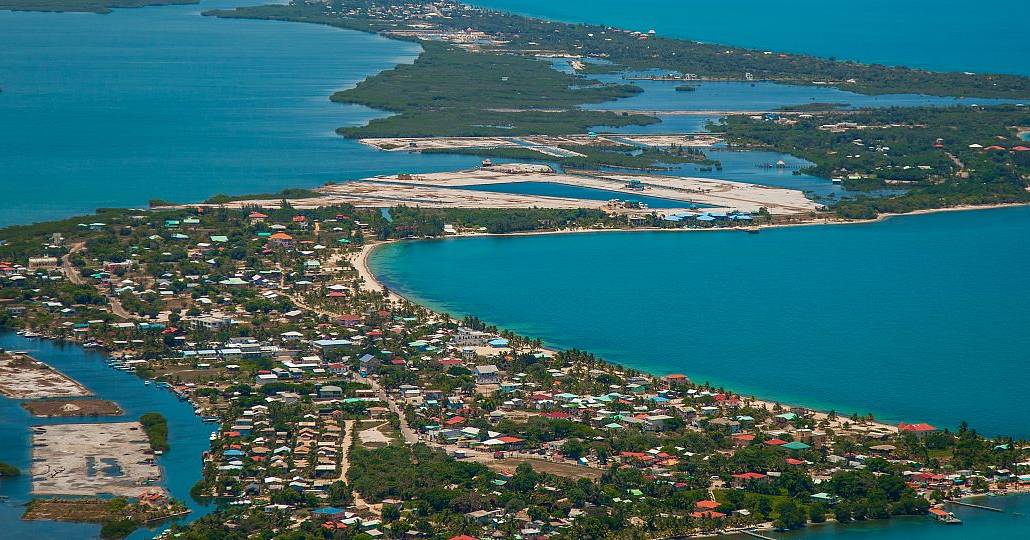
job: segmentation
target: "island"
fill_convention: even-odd
[[[0,0],[0,10],[24,11],[63,12],[88,12],[102,14],[110,13],[114,8],[135,8],[149,6],[166,5],[197,4],[200,0]]]

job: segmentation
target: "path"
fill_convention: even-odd
[[[340,474],[338,480],[347,483],[347,474],[350,465],[349,460],[349,453],[353,440],[354,420],[344,420],[344,427],[345,432],[342,444],[340,466]]]

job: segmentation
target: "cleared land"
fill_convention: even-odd
[[[83,397],[92,395],[90,391],[80,384],[62,373],[46,364],[26,355],[7,354],[0,356],[0,394],[10,398],[19,399],[34,399],[60,397]]]
[[[84,399],[51,399],[49,400],[31,401],[23,402],[22,406],[35,416],[46,417],[106,416],[117,416],[123,412],[116,403],[106,400]]]
[[[157,489],[153,486],[160,480],[161,474],[150,453],[148,440],[138,421],[124,423],[64,424],[34,427],[32,471],[32,493],[50,495],[93,495],[108,493],[121,496],[138,497],[143,493]]]
[[[386,151],[441,151],[463,149],[493,149],[504,148],[532,150],[545,156],[554,157],[584,156],[584,154],[566,149],[561,146],[582,147],[619,147],[630,149],[637,147],[669,148],[674,147],[706,148],[720,142],[719,138],[707,135],[687,135],[679,134],[657,135],[601,135],[593,136],[581,135],[502,137],[452,137],[370,138],[360,139],[361,143]]]
[[[383,208],[403,205],[433,208],[578,208],[601,209],[624,214],[650,214],[652,209],[612,207],[607,201],[576,198],[503,193],[462,189],[468,186],[525,182],[560,184],[618,192],[630,199],[642,196],[658,197],[683,202],[683,208],[661,208],[662,213],[673,213],[691,210],[694,204],[709,205],[712,210],[754,212],[765,207],[771,214],[793,215],[821,210],[820,205],[806,198],[801,191],[716,179],[586,171],[575,174],[555,173],[539,165],[504,164],[499,166],[463,171],[414,175],[404,174],[378,177],[326,186],[318,190],[322,196],[290,200],[294,208],[310,208],[346,203],[359,207]],[[232,201],[224,206],[236,207],[248,204],[277,209],[280,205],[280,199]]]

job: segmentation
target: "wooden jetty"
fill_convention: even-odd
[[[944,503],[959,505],[967,507],[974,508],[996,512],[1003,512],[1005,511],[999,508],[976,504],[962,501],[953,500],[949,500]]]

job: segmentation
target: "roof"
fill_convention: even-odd
[[[294,238],[288,234],[282,232],[278,232],[271,235],[269,239],[278,240],[291,240]]]
[[[913,432],[926,432],[937,431],[936,427],[926,423],[907,424],[903,422],[898,424],[898,428],[900,431]]]

